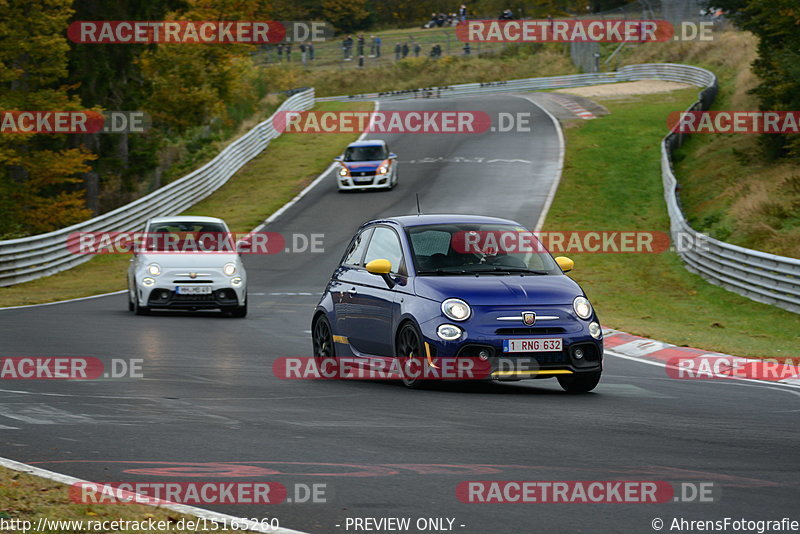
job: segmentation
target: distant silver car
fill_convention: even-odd
[[[148,314],[151,309],[179,309],[184,310],[219,309],[236,317],[245,317],[247,313],[247,278],[244,266],[234,244],[227,247],[218,246],[222,239],[232,235],[223,219],[194,216],[176,216],[150,219],[146,224],[144,241],[138,252],[131,259],[128,271],[128,281],[129,309],[139,315]],[[198,247],[186,246],[190,239],[199,240],[207,239],[215,244],[210,251],[196,251]]]

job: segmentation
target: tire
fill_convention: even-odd
[[[131,291],[129,287],[128,292],[128,311],[134,311],[135,308],[134,305],[133,301],[131,297]]]
[[[396,352],[398,357],[415,358],[424,358],[425,353],[421,335],[417,327],[413,323],[407,322],[401,326],[398,332],[396,340]],[[404,386],[410,389],[420,389],[430,385],[431,380],[424,380],[417,377],[409,377],[403,376],[401,379]]]
[[[244,306],[239,306],[235,308],[230,312],[232,317],[237,318],[243,318],[247,316],[248,310],[247,302],[246,300]]]
[[[336,350],[331,327],[327,317],[322,313],[312,326],[312,353],[316,364],[320,369],[323,361],[332,359],[336,360]]]
[[[133,303],[133,310],[135,314],[141,316],[145,315],[149,315],[150,311],[150,308],[142,306],[140,306],[138,296],[135,296]]]
[[[585,373],[581,373],[569,375],[559,375],[557,379],[562,388],[569,393],[585,393],[594,389],[599,383],[601,376],[601,371],[595,371],[597,372]]]

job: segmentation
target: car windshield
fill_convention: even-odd
[[[146,250],[160,252],[173,252],[197,250],[207,252],[231,252],[235,250],[232,237],[223,224],[211,222],[182,222],[168,221],[150,224],[146,238]]]
[[[533,233],[520,226],[496,224],[440,224],[408,227],[406,231],[410,241],[417,275],[503,275],[507,274],[538,275],[562,274],[560,268]]]
[[[377,145],[369,146],[348,147],[345,152],[344,157],[344,161],[348,162],[369,161],[373,161],[386,159],[387,155],[383,146]]]

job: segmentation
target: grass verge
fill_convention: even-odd
[[[800,315],[755,302],[710,284],[700,277],[687,271],[675,252],[657,254],[574,254],[576,269],[572,276],[583,286],[596,308],[604,325],[679,345],[750,357],[788,357],[797,355]],[[565,132],[568,147],[563,177],[546,222],[546,231],[576,230],[647,230],[668,232],[669,226],[660,173],[660,142],[666,131],[665,118],[670,111],[686,108],[696,97],[696,88],[672,93],[600,101],[612,114],[601,119],[569,125]]]
[[[233,232],[245,232],[251,230],[277,209],[292,198],[321,173],[346,144],[356,139],[357,135],[344,133],[320,135],[286,134],[273,141],[265,151],[247,164],[226,184],[212,195],[189,210],[185,214],[217,216],[225,219]],[[0,288],[0,307],[42,303],[81,297],[125,289],[125,275],[129,259],[127,255],[99,256],[84,264],[56,275],[9,287]],[[321,110],[367,110],[372,108],[371,102],[355,102],[351,103],[329,102],[316,107]]]
[[[693,135],[675,155],[676,174],[681,185],[681,200],[684,213],[692,227],[729,243],[785,256],[800,257],[800,162],[795,159],[769,160],[763,152],[758,135],[724,134]],[[749,92],[759,83],[750,66],[757,55],[756,48],[757,40],[751,33],[738,31],[715,32],[713,41],[692,42],[651,43],[634,48],[622,54],[625,64],[654,61],[670,61],[693,64],[709,69],[717,75],[720,88],[712,110],[755,110],[759,108],[757,96]]]
[[[179,529],[181,520],[189,521],[195,518],[168,510],[137,504],[110,505],[106,504],[83,504],[71,502],[68,485],[5,468],[0,468],[0,519],[5,521],[16,520],[32,522],[34,531],[39,518],[43,518],[51,521],[82,521],[86,528],[81,531],[73,527],[63,529],[47,528],[37,531],[44,534],[56,534],[62,532],[96,532],[135,533],[148,531],[146,527],[142,529],[99,530],[91,528],[89,522],[118,521],[145,522],[149,520],[161,523],[170,527],[157,532],[169,534],[192,533],[200,530]],[[3,532],[25,531],[14,528]],[[235,531],[217,530],[221,534]]]

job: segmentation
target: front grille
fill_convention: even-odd
[[[350,173],[352,177],[357,177],[374,176],[375,172],[376,171],[351,171],[351,173]]]
[[[557,327],[532,327],[528,328],[520,327],[515,328],[500,328],[496,330],[496,335],[536,335],[545,334],[543,335],[561,334],[566,332],[565,328]]]
[[[214,301],[214,296],[210,294],[200,295],[194,295],[174,294],[172,298],[175,301],[183,302],[192,301]]]
[[[544,364],[567,363],[568,359],[566,353],[562,351],[562,352],[513,353],[503,353],[499,356],[506,358],[509,358],[534,360],[539,364]]]
[[[174,280],[171,282],[178,284],[183,284],[202,283],[213,283],[213,281],[211,280],[202,280],[191,279],[187,280]]]

